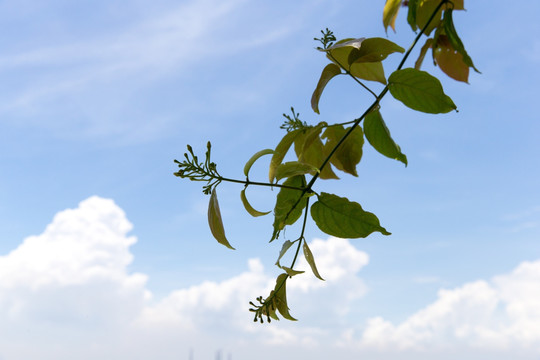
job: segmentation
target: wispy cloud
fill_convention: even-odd
[[[127,133],[139,128],[136,109],[141,101],[152,107],[151,100],[137,99],[138,93],[145,88],[151,88],[155,82],[172,77],[179,79],[194,77],[196,72],[203,72],[213,61],[219,62],[233,54],[263,45],[283,37],[289,30],[289,26],[279,26],[266,29],[261,37],[237,36],[235,24],[242,15],[244,0],[233,0],[225,1],[205,0],[187,2],[158,15],[110,32],[99,32],[93,37],[85,38],[76,42],[57,45],[44,44],[42,47],[4,54],[0,58],[0,73],[5,78],[16,78],[1,85],[0,112],[13,121],[28,122],[35,126],[52,128],[84,131],[88,134]],[[180,83],[177,90],[179,94],[191,92]],[[171,122],[176,119],[162,117],[163,122]]]

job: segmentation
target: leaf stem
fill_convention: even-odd
[[[275,187],[291,189],[301,191],[305,191],[306,189],[302,187],[298,187],[286,185],[283,185],[275,183],[270,183],[260,182],[250,181],[249,179],[245,180],[240,180],[221,177],[216,178],[220,181],[224,181],[228,182],[239,183],[244,184],[246,187],[250,185],[265,186],[271,187]]]
[[[378,96],[376,95],[376,99],[364,112],[360,117],[350,122],[344,123],[347,124],[351,123],[353,124],[331,151],[319,168],[319,170],[312,178],[299,198],[285,217],[286,220],[290,214],[298,205],[303,197],[304,194],[308,192],[312,192],[312,187],[319,177],[323,169],[328,163],[333,155],[337,150],[360,123],[369,113],[379,107],[379,103],[389,90],[389,84],[387,84]],[[434,11],[425,25],[416,37],[401,61],[396,70],[401,70],[410,54],[420,38],[426,30],[442,6],[450,0],[441,0],[441,1]]]
[[[304,235],[308,216],[309,202],[310,198],[308,198],[307,201],[304,216],[303,224],[300,236],[298,240],[299,240],[295,254],[290,266],[288,268],[293,269],[299,254],[300,249],[302,244],[305,240],[305,236]],[[273,294],[266,299],[267,302],[273,298],[279,291],[281,288],[285,283],[287,279],[287,276],[275,289]]]
[[[353,75],[351,74],[350,70],[348,70],[336,59],[332,55],[328,50],[327,53],[327,54],[331,59],[332,60],[343,69],[346,73],[348,75],[355,81],[369,92],[376,98],[377,98],[377,94],[374,92],[357,78]]]

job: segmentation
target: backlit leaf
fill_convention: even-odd
[[[380,153],[388,157],[402,162],[407,166],[407,158],[401,151],[400,147],[395,143],[390,134],[390,132],[385,123],[379,111],[375,110],[367,115],[364,121],[364,132],[367,139],[372,146]]]
[[[418,5],[418,0],[409,0],[408,5],[408,13],[407,20],[413,31],[417,31],[416,17],[416,13]]]
[[[291,277],[295,276],[296,275],[304,273],[306,271],[301,271],[292,269],[288,267],[282,266],[281,268]]]
[[[218,201],[217,196],[216,189],[214,188],[211,194],[208,211],[208,221],[211,232],[215,239],[221,244],[229,248],[234,250],[226,238],[223,224]]]
[[[311,104],[312,108],[315,113],[319,114],[319,101],[323,91],[329,81],[334,77],[341,74],[341,69],[337,64],[332,63],[327,65],[323,70],[318,83],[314,92],[311,99]]]
[[[377,217],[372,213],[364,211],[358,203],[352,202],[345,198],[323,192],[318,197],[318,201],[314,203],[311,209],[311,215],[320,230],[330,235],[342,238],[364,238],[376,231],[386,235],[391,235],[385,228],[381,226]]]
[[[269,149],[264,149],[254,154],[246,163],[244,167],[244,173],[246,177],[249,175],[249,172],[252,166],[256,160],[265,155],[273,154],[275,150]]]
[[[276,170],[276,180],[278,181],[284,178],[292,177],[297,175],[314,174],[319,170],[312,165],[295,161],[291,161],[293,162],[288,162],[280,164]]]
[[[452,14],[453,10],[451,9],[446,10],[444,15],[443,22],[444,30],[446,34],[448,40],[451,45],[458,53],[462,55],[463,61],[468,66],[473,68],[476,72],[480,73],[474,65],[472,60],[465,50],[464,46],[455,29],[453,22]]]
[[[349,70],[350,64],[355,60],[351,57],[351,53],[356,51],[360,49],[363,41],[366,39],[364,38],[347,38],[337,42],[326,50],[328,58],[333,62],[340,67],[344,68],[345,70]]]
[[[270,162],[269,171],[269,182],[272,184],[275,178],[275,173],[278,167],[282,162],[285,156],[292,144],[295,139],[302,131],[300,130],[294,130],[287,133],[281,140],[274,151],[273,155]]]
[[[415,11],[413,16],[419,29],[423,29],[429,19],[439,4],[441,0],[417,0],[413,2],[416,3]],[[429,35],[433,30],[440,25],[442,12],[447,9],[463,10],[463,0],[455,0],[444,5],[439,9],[431,22],[424,33],[425,35]],[[409,7],[411,7],[411,1],[409,1]]]
[[[434,50],[433,55],[436,63],[442,71],[450,77],[458,81],[468,83],[469,67],[464,61],[462,54],[456,51],[449,42],[445,35],[440,35],[437,42],[437,46]]]
[[[397,70],[389,76],[389,89],[393,97],[399,100],[409,107],[415,110],[433,114],[440,113],[445,113],[457,109],[456,105],[453,102],[444,92],[441,84],[439,80],[426,72],[410,68],[401,70]]]
[[[278,257],[276,264],[279,267],[281,267],[280,262],[281,259],[285,254],[288,250],[288,249],[295,243],[288,240],[286,240],[283,244]]]
[[[426,24],[435,10],[439,6],[440,0],[418,0],[418,6],[416,10],[416,21],[419,29],[423,29]],[[427,28],[424,32],[425,35],[429,35],[441,22],[442,10],[442,6],[431,21]]]
[[[303,244],[303,248],[304,256],[306,260],[310,266],[312,270],[314,275],[321,280],[325,281],[324,280],[320,275],[317,269],[313,255],[311,251],[308,246],[306,241],[304,241]]]
[[[384,74],[384,70],[382,62],[365,62],[363,63],[353,63],[350,67],[350,73],[354,76],[358,78],[370,81],[376,81],[386,85],[386,78]]]
[[[402,0],[387,0],[384,7],[383,12],[383,23],[386,33],[389,25],[395,32],[395,21],[397,17],[398,12],[401,5]]]
[[[356,127],[352,132],[336,151],[330,160],[331,163],[338,169],[354,176],[358,176],[356,168],[357,164],[360,162],[363,152],[362,150],[364,141],[363,133],[361,127]],[[331,126],[326,129],[322,137],[327,139],[325,146],[325,153],[329,153],[335,147],[350,128],[345,129],[341,124],[337,126]]]
[[[299,161],[313,166],[318,169],[320,167],[327,156],[327,153],[323,144],[319,136],[322,130],[323,123],[319,124],[319,125],[308,130],[296,137],[294,147]],[[337,175],[334,172],[329,164],[327,164],[320,173],[320,179],[338,179]]]
[[[281,188],[277,196],[276,203],[274,210],[274,215],[275,217],[273,225],[274,229],[271,241],[275,240],[279,235],[280,231],[287,225],[292,225],[299,219],[307,203],[307,197],[305,196],[301,199],[302,191],[288,188]],[[306,186],[305,176],[296,176],[288,178],[282,185],[286,185],[301,188]],[[296,203],[297,205],[293,208]]]
[[[245,190],[244,188],[241,192],[241,200],[246,210],[251,216],[256,217],[263,216],[268,214],[272,211],[265,212],[261,212],[254,209],[249,202],[245,194]]]
[[[360,48],[354,53],[354,62],[379,62],[385,59],[389,55],[396,52],[404,53],[404,49],[391,41],[383,38],[376,37],[374,38],[368,38],[363,41]]]
[[[286,282],[289,276],[289,275],[285,273],[279,275],[276,281],[276,285],[274,290],[276,302],[276,306],[278,311],[284,318],[289,320],[296,321],[296,319],[291,316],[289,312],[286,295]]]
[[[432,46],[433,40],[432,38],[428,38],[425,43],[422,47],[420,51],[419,57],[415,63],[415,69],[420,70],[422,64],[424,59],[427,52]]]

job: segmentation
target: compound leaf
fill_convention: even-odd
[[[426,72],[410,68],[399,70],[392,73],[389,78],[389,89],[393,97],[399,100],[409,107],[415,110],[433,114],[444,113],[457,109],[451,98],[446,95],[439,80]]]
[[[272,211],[265,212],[262,212],[258,211],[252,207],[247,198],[245,194],[245,189],[243,189],[240,194],[241,198],[241,200],[246,210],[251,216],[256,217],[263,216],[268,214]]]
[[[229,248],[234,250],[226,238],[223,224],[218,201],[215,187],[212,191],[209,204],[208,213],[208,221],[211,232],[215,239],[221,244]]]
[[[307,244],[308,243],[304,240],[303,244],[303,248],[304,256],[306,260],[310,266],[312,270],[314,275],[321,280],[325,281],[324,280],[320,275],[317,269],[313,255]]]
[[[329,81],[334,77],[341,74],[341,69],[337,64],[331,63],[326,66],[323,70],[320,77],[319,81],[313,94],[311,100],[311,105],[314,112],[318,114],[320,113],[318,107],[320,98],[324,89]]]
[[[388,157],[402,162],[407,166],[407,158],[401,151],[400,147],[395,143],[390,134],[390,132],[385,123],[379,111],[375,110],[367,115],[364,121],[364,132],[367,139],[372,146],[381,154]]]
[[[323,192],[318,197],[318,201],[314,203],[311,209],[311,216],[316,223],[320,230],[330,235],[342,238],[364,238],[376,231],[386,235],[391,235],[385,228],[381,226],[377,217],[372,213],[364,211],[358,203],[352,202],[345,198]]]

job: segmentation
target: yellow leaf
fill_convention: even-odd
[[[395,21],[397,17],[398,12],[401,5],[402,0],[387,0],[384,7],[383,12],[383,24],[385,28],[386,32],[389,25],[395,32]]]

